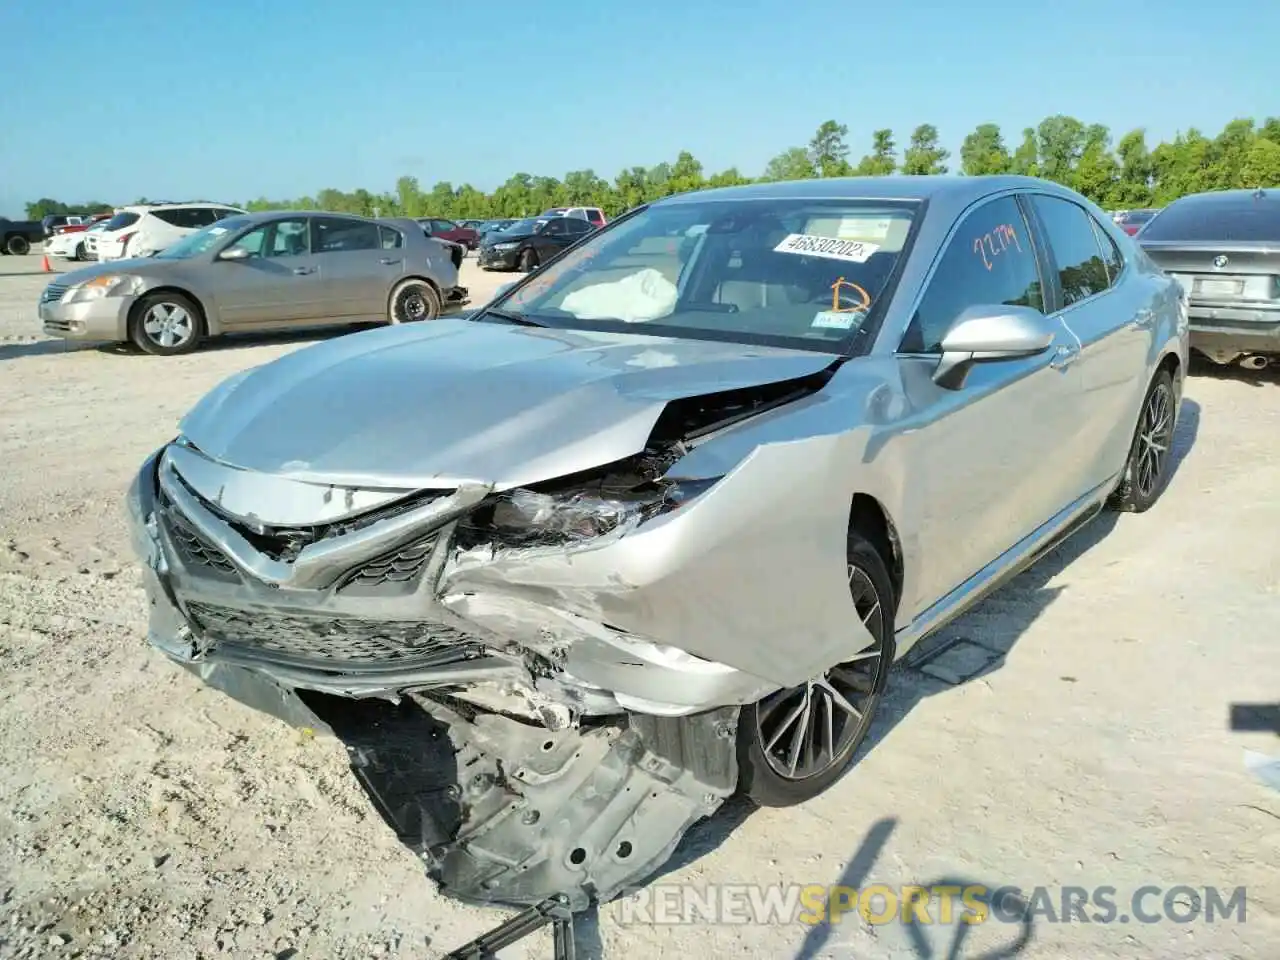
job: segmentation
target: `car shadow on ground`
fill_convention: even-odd
[[[869,733],[849,771],[853,770],[921,700],[999,671],[1017,641],[1065,588],[1050,584],[1075,561],[1103,541],[1116,524],[1120,515],[1109,510],[1049,552],[948,626],[918,644],[896,664],[890,676],[887,693]],[[717,849],[757,808],[742,797],[732,797],[714,816],[691,827],[668,861],[645,883],[655,883]],[[1168,482],[1172,481],[1194,445],[1200,428],[1201,408],[1197,402],[1184,398],[1171,448]],[[982,953],[983,957],[1008,957],[1022,950],[1011,952]],[[1073,677],[1063,676],[1063,683],[1075,682]]]

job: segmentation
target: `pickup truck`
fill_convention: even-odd
[[[0,217],[0,254],[24,255],[28,253],[32,245],[41,243],[44,239],[44,228],[42,223],[37,221],[15,221]]]

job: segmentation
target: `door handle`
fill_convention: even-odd
[[[1050,366],[1056,369],[1062,370],[1068,368],[1078,357],[1081,351],[1078,347],[1067,345],[1059,345],[1056,349],[1053,357],[1050,362]]]
[[[314,267],[295,267],[292,272],[296,275],[306,275],[314,273],[317,269]]]
[[[387,258],[383,257],[385,258],[381,258],[379,262],[383,265],[391,265],[396,264],[402,261],[398,258]]]

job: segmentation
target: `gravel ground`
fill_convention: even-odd
[[[1202,371],[1190,380],[1172,485],[1153,513],[1101,520],[945,632],[944,640],[965,640],[925,665],[899,669],[867,755],[833,790],[802,808],[753,812],[735,804],[691,834],[660,884],[917,883],[949,878],[1000,886],[1113,886],[1120,906],[1141,885],[1248,888],[1246,923],[1065,924],[1040,910],[1025,945],[984,953],[1018,938],[1017,927],[996,923],[970,928],[963,955],[1067,959],[1275,957],[1280,934],[1280,798],[1243,767],[1245,749],[1277,753],[1277,738],[1228,730],[1230,703],[1277,701],[1280,684],[1275,628],[1280,616],[1280,475],[1280,378]],[[359,793],[336,743],[303,735],[207,690],[145,647],[142,594],[121,518],[121,496],[140,458],[174,434],[178,416],[225,375],[304,346],[308,336],[243,339],[170,360],[48,341],[40,334],[33,306],[44,281],[37,255],[0,261],[0,957],[434,957],[487,929],[502,916],[440,898]],[[778,957],[925,957],[942,955],[960,928],[934,926],[917,944],[900,925],[870,925],[853,914],[835,925],[633,924],[624,905],[612,904],[578,923],[580,956],[619,958],[743,955]],[[465,281],[481,301],[502,279],[468,266]],[[545,936],[503,954],[515,958],[549,954]]]

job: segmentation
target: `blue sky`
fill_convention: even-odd
[[[853,160],[868,151],[872,129],[891,126],[902,143],[916,123],[933,122],[952,153],[976,123],[996,121],[1015,144],[1021,129],[1059,111],[1122,131],[1144,125],[1153,142],[1194,124],[1214,135],[1231,117],[1280,114],[1276,37],[1280,35],[1280,4],[1249,0],[1076,0],[1072,5],[1006,0],[856,4],[831,0],[648,0],[642,3],[548,0],[536,4],[362,0],[174,2],[170,0],[65,0],[58,2],[0,2],[6,85],[0,104],[0,214],[21,215],[24,202],[41,197],[126,203],[138,197],[245,199],[313,194],[323,187],[389,189],[402,174],[491,189],[517,171],[558,176],[587,167],[610,179],[624,166],[657,163],[687,148],[711,171],[734,165],[754,175],[782,148],[805,143],[819,123],[831,117],[849,126]]]

